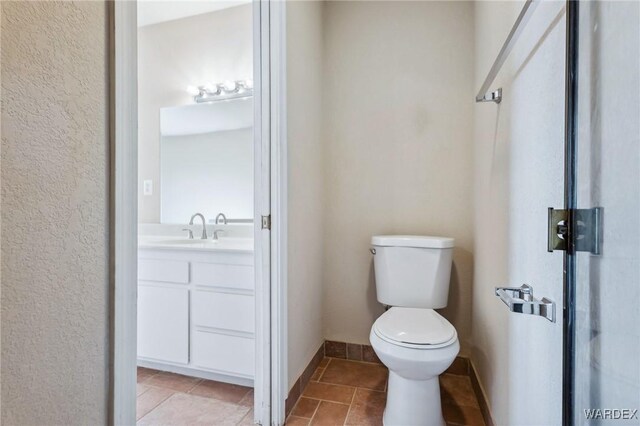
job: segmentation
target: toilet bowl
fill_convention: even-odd
[[[439,383],[438,377],[450,366],[457,355],[460,347],[455,329],[442,317],[432,309],[424,309],[393,307],[375,321],[370,334],[370,342],[379,359],[389,370],[388,395],[383,420],[386,426],[405,425],[435,425],[440,426],[445,424],[442,414]]]

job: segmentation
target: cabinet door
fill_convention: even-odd
[[[145,285],[139,285],[138,290],[138,357],[167,362],[185,364],[189,362],[189,289]]]

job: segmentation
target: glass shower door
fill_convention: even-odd
[[[578,16],[577,96],[574,200],[578,209],[602,208],[600,233],[601,243],[599,256],[580,251],[567,255],[568,279],[574,279],[575,293],[573,339],[573,424],[640,424],[640,372],[640,1],[580,2]]]

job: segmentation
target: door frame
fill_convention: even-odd
[[[285,403],[288,393],[288,363],[287,256],[288,169],[287,152],[286,75],[286,2],[282,0],[254,0],[254,46],[260,46],[259,50],[254,47],[254,61],[261,64],[253,74],[260,75],[260,86],[262,105],[260,109],[263,153],[262,157],[263,187],[262,195],[269,193],[268,199],[263,199],[263,214],[270,218],[270,231],[262,234],[270,237],[270,241],[263,243],[262,247],[268,247],[270,254],[269,264],[270,268],[261,275],[272,283],[264,288],[263,306],[269,321],[265,321],[263,330],[264,362],[269,358],[270,377],[264,377],[265,391],[270,390],[270,401],[265,397],[262,402],[270,407],[270,425],[283,425],[285,421]],[[256,226],[257,233],[261,226]],[[260,166],[256,165],[256,173]],[[261,215],[257,211],[256,218]]]
[[[253,0],[254,66],[254,154],[255,210],[254,225],[256,297],[256,358],[254,419],[258,424],[280,425],[284,423],[284,404],[287,394],[287,287],[286,282],[287,260],[287,169],[286,120],[285,1]],[[109,51],[109,128],[110,136],[109,193],[110,347],[109,380],[109,425],[132,425],[136,423],[137,311],[137,215],[138,168],[137,161],[137,1],[112,0],[108,3]],[[262,229],[262,216],[270,217],[271,229]]]

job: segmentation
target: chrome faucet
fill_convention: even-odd
[[[215,221],[216,226],[218,223],[219,225],[219,220],[222,219],[224,225],[227,225],[227,220],[226,216],[222,213],[220,213],[216,216]]]
[[[203,229],[202,232],[201,239],[206,240],[207,238],[206,226],[206,222],[204,217],[201,213],[197,213],[193,215],[190,220],[189,225],[193,225],[194,219],[194,218],[199,216],[202,220],[202,225]]]
[[[216,229],[218,230],[214,230],[213,235],[213,240],[217,241],[218,239],[219,241],[219,235],[220,233],[224,233],[225,231],[221,229]]]
[[[216,217],[214,222],[216,225],[220,224],[220,219],[222,222],[222,224],[227,225],[227,220],[226,216],[222,213],[219,213]],[[219,233],[224,233],[224,230],[218,229],[219,230],[214,230],[213,240],[218,240],[219,238]]]

